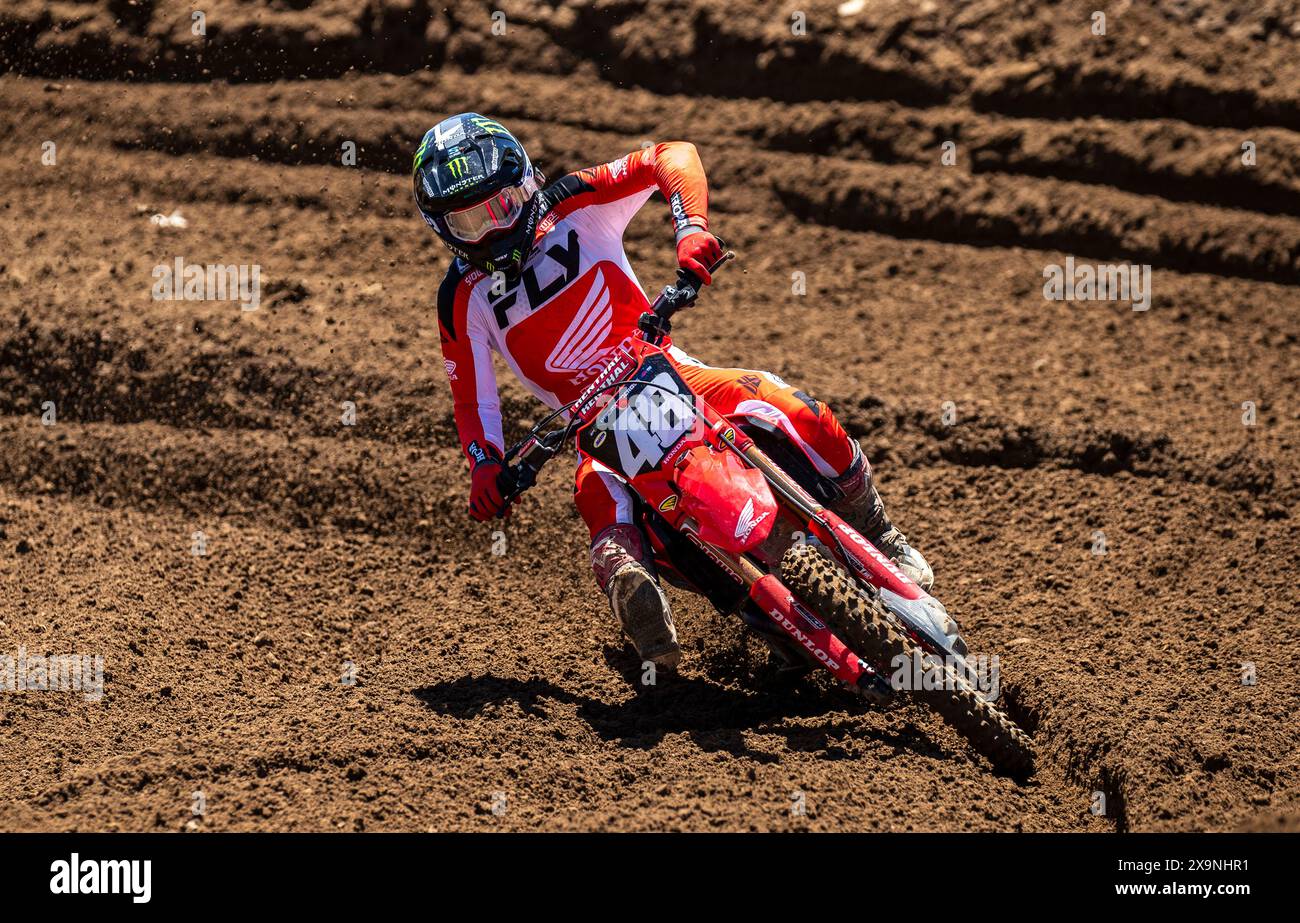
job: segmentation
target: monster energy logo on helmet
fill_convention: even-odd
[[[469,118],[474,126],[490,134],[500,134],[509,136],[510,134],[499,122],[479,116],[473,115]]]
[[[420,166],[427,151],[431,136],[427,133],[416,151],[413,159],[412,174],[416,173]]]

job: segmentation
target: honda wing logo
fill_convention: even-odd
[[[609,289],[604,280],[602,270],[597,270],[591,286],[582,304],[545,363],[546,368],[553,373],[577,372],[588,369],[607,351],[604,345],[612,329],[613,309]]]
[[[734,534],[735,538],[743,542],[748,540],[749,536],[756,527],[770,515],[770,511],[763,513],[755,518],[754,502],[752,497],[746,501],[739,516]]]

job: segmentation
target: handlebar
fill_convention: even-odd
[[[652,304],[650,310],[642,314],[638,321],[638,325],[649,342],[659,344],[671,330],[671,319],[677,312],[694,304],[704,284],[696,274],[684,268],[678,268],[676,285],[665,286]],[[726,263],[735,257],[735,252],[727,249],[709,269],[710,276]],[[725,248],[725,243],[718,237],[719,244]]]
[[[565,426],[540,435],[538,431],[569,408],[562,408],[549,416],[530,431],[527,436],[506,453],[496,482],[506,504],[497,518],[503,518],[513,501],[534,485],[541,468],[560,451],[575,427],[573,418]],[[671,330],[671,319],[677,312],[694,304],[704,284],[698,276],[686,269],[678,268],[676,283],[664,287],[650,307],[638,320],[638,325],[647,341],[658,345]],[[732,250],[725,250],[721,258],[708,268],[711,276],[736,256]],[[725,248],[725,243],[719,238],[719,244]]]
[[[569,434],[569,426],[538,436],[534,430],[521,442],[507,452],[502,468],[497,477],[497,486],[506,502],[506,508],[516,498],[535,484],[537,476],[543,466],[560,451]],[[513,458],[520,459],[516,464],[510,464]]]

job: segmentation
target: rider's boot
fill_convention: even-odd
[[[651,661],[658,667],[673,668],[680,662],[681,653],[668,601],[653,572],[653,565],[645,549],[644,539],[636,525],[618,523],[601,530],[592,544],[592,565],[598,583],[608,596],[613,611],[642,661]]]
[[[834,480],[842,494],[842,498],[831,505],[831,509],[842,517],[896,564],[915,583],[928,592],[934,583],[933,570],[921,553],[909,544],[904,534],[892,524],[884,508],[883,502],[874,485],[870,466],[857,443],[852,440],[854,449],[854,459],[847,471]]]

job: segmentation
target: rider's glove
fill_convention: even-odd
[[[679,267],[690,271],[706,284],[711,283],[711,275],[708,268],[719,261],[723,254],[721,246],[717,238],[706,230],[690,225],[678,239],[676,249]]]
[[[469,510],[471,517],[480,522],[485,521],[503,512],[506,519],[510,514],[510,510],[503,497],[497,479],[502,469],[501,461],[492,457],[487,457],[475,465],[472,471]]]

